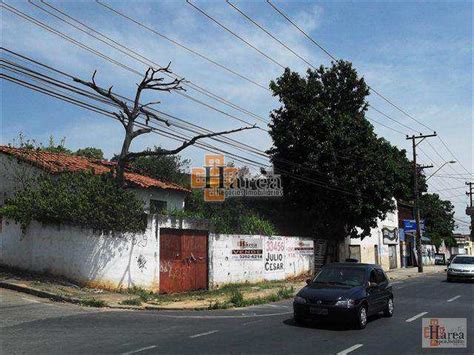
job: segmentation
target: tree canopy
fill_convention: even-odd
[[[428,193],[422,195],[420,199],[420,213],[425,222],[426,233],[430,238],[432,243],[438,248],[444,240],[446,246],[455,246],[456,244],[453,233],[455,227],[454,212],[454,207],[450,201],[440,199],[440,195]]]
[[[270,87],[282,106],[271,113],[270,134],[274,143],[269,152],[276,172],[282,175],[285,198],[284,209],[295,211],[293,223],[299,227],[302,234],[340,240],[346,236],[363,237],[368,235],[371,228],[376,226],[377,218],[383,218],[394,206],[393,197],[407,197],[411,195],[410,178],[411,165],[404,151],[398,149],[382,138],[377,137],[372,126],[365,117],[368,106],[366,99],[369,94],[369,89],[363,78],[359,78],[356,71],[349,62],[339,61],[330,66],[307,71],[307,75],[303,77],[287,68],[282,76],[271,82]]]
[[[158,179],[172,182],[183,185],[190,185],[190,178],[186,171],[189,167],[190,161],[189,159],[183,159],[178,155],[162,155],[160,156],[147,156],[138,158],[130,163],[131,167],[138,172],[145,175]],[[154,147],[155,150],[160,148]]]
[[[87,148],[78,149],[74,154],[78,156],[82,156],[88,158],[102,160],[104,159],[104,156],[102,150],[98,148],[90,147],[85,147]]]

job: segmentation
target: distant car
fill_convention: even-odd
[[[447,281],[449,282],[455,280],[459,280],[463,279],[466,280],[474,280],[474,256],[464,255],[458,255],[453,258],[447,269]]]
[[[294,319],[296,323],[303,323],[308,319],[346,322],[348,321],[360,329],[366,328],[368,316],[381,312],[388,317],[393,316],[394,306],[392,288],[383,270],[378,265],[354,263],[333,263],[323,267],[313,280],[307,280],[307,285],[297,293],[293,301]]]

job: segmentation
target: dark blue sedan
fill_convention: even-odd
[[[394,308],[392,288],[383,270],[378,265],[354,263],[333,263],[323,267],[313,280],[307,280],[307,285],[297,293],[293,302],[294,318],[297,323],[302,323],[309,319],[326,320],[346,322],[350,322],[360,329],[365,328],[368,316],[381,312],[388,317],[393,316]]]

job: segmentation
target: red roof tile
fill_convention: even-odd
[[[26,161],[52,174],[64,172],[91,171],[97,175],[109,172],[114,164],[113,162],[96,160],[84,157],[43,151],[35,149],[16,148],[0,145],[0,153],[2,153],[13,156],[21,160]],[[155,188],[188,192],[191,191],[183,186],[173,183],[159,180],[129,171],[125,173],[125,180],[129,183],[140,188]]]

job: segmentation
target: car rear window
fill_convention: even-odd
[[[452,264],[474,264],[474,257],[464,256],[457,256],[453,259]]]

